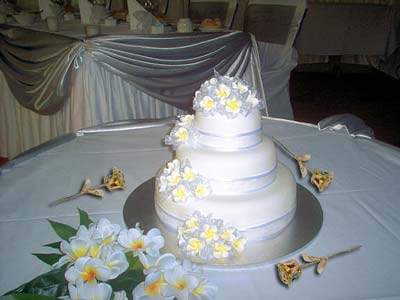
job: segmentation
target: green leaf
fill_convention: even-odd
[[[17,293],[29,294],[33,294],[45,296],[55,297],[59,297],[68,295],[68,284],[65,279],[64,275],[66,271],[66,266],[60,268],[52,270],[46,273],[40,275],[32,280],[5,294],[5,295],[10,296]]]
[[[50,224],[56,233],[60,238],[64,240],[68,240],[71,237],[76,235],[77,230],[74,228],[66,224],[60,223],[50,220],[48,220]]]
[[[59,251],[60,247],[61,241],[52,243],[48,244],[42,246],[47,247],[48,247],[56,249],[58,249]]]
[[[58,298],[50,296],[45,296],[34,294],[9,294],[11,295],[1,296],[0,295],[0,300],[57,300]]]
[[[50,266],[59,261],[59,260],[63,255],[64,254],[54,253],[43,254],[37,253],[33,253],[31,254],[37,257],[37,258]]]
[[[143,267],[138,257],[133,257],[132,252],[127,252],[125,255],[127,260],[129,264],[128,270],[143,270]]]
[[[124,290],[125,291],[128,298],[130,300],[132,299],[132,292],[135,287],[145,279],[145,277],[142,270],[129,270],[120,275],[115,279],[108,282],[111,286],[113,290],[113,291],[117,291]]]
[[[80,225],[85,225],[83,226],[89,227],[90,224],[94,222],[90,219],[90,218],[87,212],[85,212],[85,211],[78,208],[79,213],[80,217]]]

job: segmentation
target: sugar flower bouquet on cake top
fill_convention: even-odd
[[[65,224],[49,221],[56,233],[62,240],[58,242],[45,245],[47,247],[59,249],[59,253],[43,254],[33,254],[38,258],[52,267],[50,271],[37,277],[0,297],[0,300],[20,299],[29,300],[53,300],[57,299],[74,300],[128,300],[163,299],[194,300],[213,299],[217,292],[217,287],[205,278],[198,267],[187,261],[179,261],[170,253],[160,254],[160,250],[164,245],[164,239],[158,229],[154,228],[145,233],[137,224],[135,228],[123,229],[117,224],[113,224],[104,217],[93,223],[86,212],[79,210],[80,218],[80,225],[77,229]]]

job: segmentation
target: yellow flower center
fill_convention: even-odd
[[[130,248],[135,251],[142,249],[146,248],[145,247],[143,240],[139,240],[141,239],[137,240],[131,243]]]
[[[209,97],[205,97],[204,100],[204,105],[205,109],[209,110],[213,108],[215,105],[215,103],[213,99]]]
[[[93,258],[97,258],[99,256],[100,252],[100,246],[97,244],[92,244],[89,251],[90,251],[90,256]]]
[[[216,91],[218,97],[223,98],[227,98],[230,94],[230,89],[226,88],[227,87],[223,87],[219,89],[218,88],[217,93]]]
[[[216,231],[211,227],[207,229],[204,233],[204,237],[208,240],[213,240],[216,236]]]
[[[146,295],[151,296],[155,296],[160,295],[161,291],[162,284],[163,284],[161,280],[157,280],[148,285],[145,289],[145,291]]]
[[[193,250],[197,251],[201,248],[202,244],[200,240],[198,239],[191,239],[189,242],[189,248],[191,249],[188,249],[193,251]]]
[[[225,232],[221,234],[221,238],[225,240],[229,240],[232,234],[232,231],[230,230],[226,230]]]
[[[75,260],[81,257],[85,256],[88,250],[89,249],[85,246],[80,246],[82,247],[78,247],[72,250],[72,253],[73,257]]]
[[[195,220],[189,220],[186,222],[186,226],[190,229],[197,228],[198,226],[198,222]]]
[[[237,99],[232,99],[227,102],[227,106],[230,112],[231,111],[235,112],[238,111],[240,108],[240,101],[236,100]]]
[[[95,268],[91,267],[87,267],[83,270],[85,271],[81,273],[81,278],[85,281],[89,281],[87,282],[93,283],[95,281],[97,274],[97,270]]]
[[[187,284],[185,280],[183,279],[179,280],[175,285],[175,287],[176,289],[181,291],[187,288]]]
[[[176,199],[177,197],[180,201],[181,200],[185,199],[187,195],[185,187],[181,185],[182,186],[179,186],[176,190]]]
[[[187,130],[184,128],[180,128],[177,133],[176,135],[179,141],[183,141],[187,140],[189,135]]]
[[[200,186],[196,187],[195,192],[196,196],[200,197],[205,195],[207,190],[205,186],[203,185],[198,185]]]
[[[201,284],[195,289],[194,289],[192,293],[195,295],[202,295],[204,293],[205,287],[203,284]]]
[[[188,169],[190,170],[185,170],[184,175],[187,180],[191,181],[195,180],[196,176],[194,172],[192,171],[194,170]]]
[[[181,181],[181,176],[180,178],[179,174],[175,175],[171,175],[170,182],[170,183],[175,185]]]

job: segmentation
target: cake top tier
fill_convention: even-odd
[[[247,116],[253,109],[263,109],[265,105],[264,101],[258,98],[258,94],[256,90],[243,80],[235,77],[223,76],[215,72],[214,77],[204,82],[198,91],[196,91],[193,103],[193,107],[196,112],[200,112],[207,115],[213,115],[217,114],[225,116],[229,119],[235,118],[239,115]]]

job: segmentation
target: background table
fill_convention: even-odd
[[[280,151],[277,157],[295,173],[297,181],[314,193],[319,200],[324,213],[324,221],[321,232],[316,239],[304,252],[319,256],[361,244],[363,249],[350,255],[329,261],[324,273],[318,277],[312,270],[306,269],[301,277],[289,290],[279,283],[274,264],[233,273],[210,272],[206,275],[221,288],[217,299],[336,299],[399,299],[400,287],[398,283],[400,236],[399,200],[400,154],[399,149],[368,139],[354,138],[340,132],[320,131],[313,125],[266,118],[263,122],[265,134],[274,136],[297,154],[308,153],[312,155],[310,166],[314,168],[321,167],[334,172],[335,180],[324,193],[318,194],[306,179],[299,179],[296,164]],[[47,267],[29,253],[46,251],[41,245],[56,241],[56,237],[48,224],[47,218],[76,226],[78,222],[77,207],[87,210],[94,220],[104,216],[124,226],[122,210],[128,195],[139,185],[156,174],[157,170],[167,161],[171,160],[172,154],[169,148],[163,146],[160,141],[171,127],[161,123],[153,127],[128,131],[88,134],[81,136],[71,135],[66,142],[52,148],[45,149],[5,166],[1,171],[0,182],[0,253],[0,294],[5,292],[30,279],[39,273],[47,271]],[[85,196],[69,203],[51,208],[47,205],[55,199],[77,192],[85,178],[91,178],[94,184],[114,166],[118,167],[125,172],[127,186],[125,190],[111,193],[101,200]],[[298,258],[298,252],[292,257]]]

